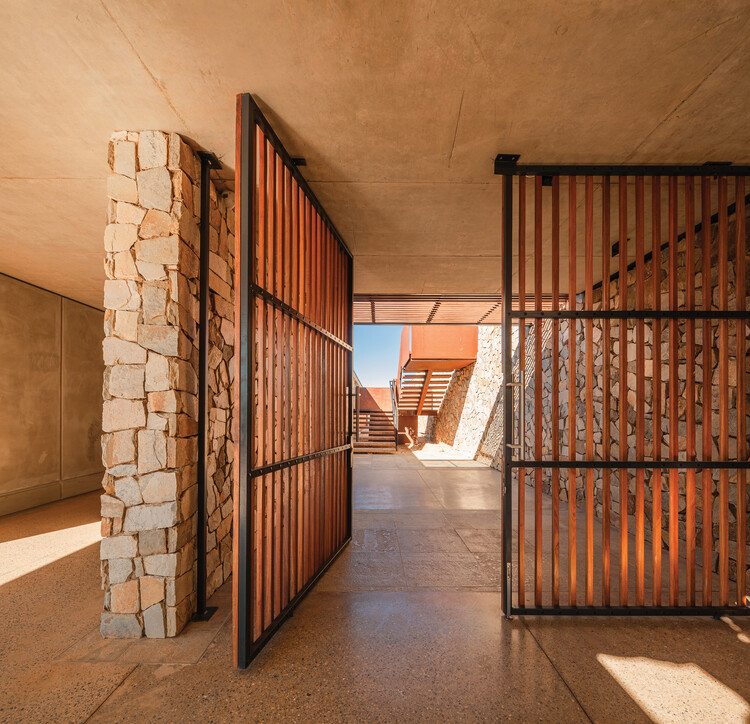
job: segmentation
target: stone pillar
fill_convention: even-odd
[[[192,148],[178,134],[144,131],[114,134],[109,145],[108,224],[105,231],[106,275],[104,295],[105,317],[102,449],[106,471],[103,482],[101,562],[105,598],[101,624],[102,635],[114,637],[173,637],[187,624],[196,606],[196,556],[198,371],[200,163]],[[210,539],[220,558],[209,568],[213,585],[224,581],[231,567],[231,490],[223,482],[231,462],[231,425],[220,426],[230,417],[229,382],[233,351],[233,330],[218,341],[213,333],[211,353],[215,371],[209,408],[212,420],[209,468],[210,477],[218,475],[219,493],[209,484]],[[212,327],[223,333],[223,324],[232,327],[232,240],[229,228],[234,221],[212,183],[211,234]],[[230,551],[228,568],[224,564],[227,545]],[[227,507],[230,523],[224,523]]]

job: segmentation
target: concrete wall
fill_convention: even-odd
[[[103,471],[100,452],[101,414],[103,312],[6,276],[0,275],[0,446],[0,516],[9,513],[97,489],[100,485]]]

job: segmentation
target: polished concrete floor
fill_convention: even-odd
[[[96,630],[101,601],[97,548],[98,496],[84,496],[0,519],[0,722],[343,721],[567,721],[750,722],[750,626],[747,619],[683,619],[501,618],[499,592],[499,497],[497,472],[468,460],[433,459],[406,454],[356,457],[353,542],[245,672],[231,668],[231,629],[229,592],[226,586],[213,597],[220,610],[209,623],[192,623],[181,637],[166,641],[102,641]]]

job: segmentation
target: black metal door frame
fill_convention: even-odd
[[[297,167],[300,160],[290,156],[251,95],[246,93],[237,95],[236,168],[235,346],[237,363],[235,387],[236,441],[234,467],[234,501],[233,608],[234,622],[233,651],[235,667],[245,668],[260,651],[350,541],[352,520],[352,451],[353,429],[352,389],[353,381],[352,349],[353,329],[353,259],[350,251]],[[337,512],[344,538],[259,636],[251,641],[251,607],[256,599],[258,583],[252,574],[254,490],[253,480],[271,474],[346,452],[346,508]],[[283,317],[307,329],[316,341],[309,346],[324,392],[326,384],[326,356],[320,339],[347,355],[344,376],[336,381],[347,389],[344,419],[346,443],[258,466],[253,458],[253,425],[255,325],[254,319],[256,300],[260,300]],[[346,259],[346,265],[336,267],[345,274],[348,291],[341,288],[336,298],[349,309],[347,315],[337,317],[344,340],[254,281],[258,233],[256,218],[256,174],[258,167],[256,156],[256,129],[269,144],[320,220],[319,233],[325,232],[338,244]],[[322,244],[310,249],[309,264],[321,259],[318,273],[323,275],[328,267],[324,258],[333,259]],[[335,426],[331,415],[326,424]],[[335,533],[330,532],[330,540],[335,541]],[[320,498],[317,505],[326,505]],[[315,257],[315,248],[321,252]]]

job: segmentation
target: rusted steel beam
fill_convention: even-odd
[[[432,376],[432,370],[426,370],[418,404],[416,412],[418,417],[422,413],[422,409],[424,405],[427,394],[429,388],[430,380]]]

